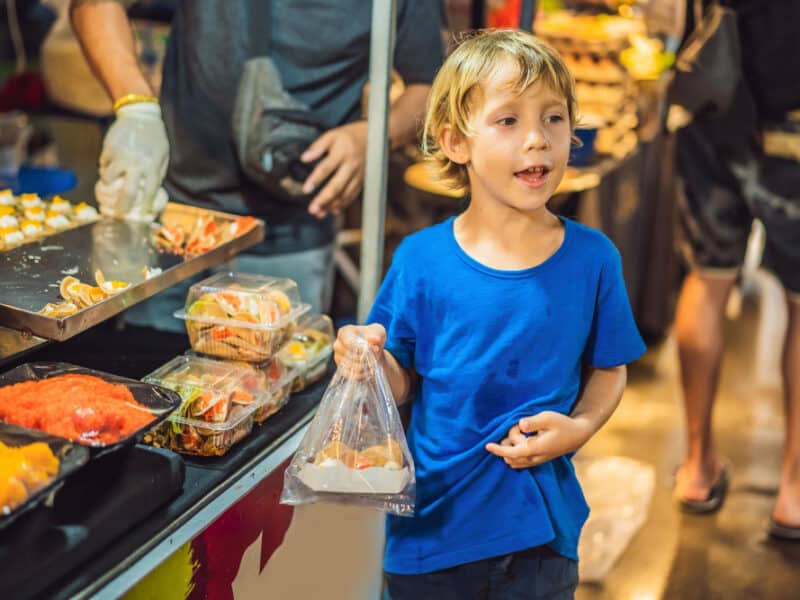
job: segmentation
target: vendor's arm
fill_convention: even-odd
[[[395,402],[399,406],[408,401],[412,385],[412,374],[410,370],[403,367],[391,353],[384,348],[386,341],[386,330],[382,325],[375,323],[367,326],[345,326],[340,329],[333,347],[334,351],[334,359],[338,367],[354,377],[364,377],[361,366],[353,361],[357,356],[357,341],[359,337],[365,339],[369,345],[371,351],[375,352],[378,362],[383,369],[391,389]]]
[[[330,176],[330,180],[316,194],[309,207],[309,212],[321,218],[330,212],[337,213],[354,201],[361,192],[364,183],[368,124],[362,120],[332,129],[318,138],[301,157],[306,163],[322,159],[306,180],[304,187],[305,193],[312,193]],[[408,86],[392,106],[389,115],[389,139],[393,150],[415,140],[430,86],[426,84],[413,84]]]
[[[536,415],[524,418],[510,430],[507,437],[499,444],[491,443],[485,447],[488,451],[502,458],[513,468],[527,468],[539,465],[560,456],[577,451],[606,423],[620,402],[627,378],[626,365],[608,368],[590,368],[581,394],[571,414],[566,415],[552,411],[544,411]]]
[[[115,104],[115,121],[106,133],[99,161],[99,180],[95,186],[95,195],[103,215],[134,221],[150,221],[157,217],[167,202],[167,193],[160,187],[166,173],[169,155],[169,144],[160,108],[150,86],[139,68],[132,29],[125,10],[124,0],[73,0],[70,7],[73,27],[95,74],[105,87]]]
[[[104,86],[113,100],[129,94],[154,95],[138,64],[133,31],[125,10],[125,3],[115,0],[72,0],[70,8],[73,28],[95,75]]]

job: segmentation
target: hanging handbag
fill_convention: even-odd
[[[257,0],[250,3],[250,40],[254,56],[245,62],[237,93],[232,116],[232,129],[237,156],[244,175],[267,192],[272,199],[297,204],[308,203],[314,195],[302,192],[302,185],[317,163],[306,163],[300,160],[301,155],[326,129],[314,116],[308,107],[294,98],[285,90],[278,70],[271,57],[271,39],[270,0]]]
[[[676,58],[675,68],[668,94],[670,104],[678,104],[694,115],[707,111],[712,114],[723,114],[732,103],[741,75],[741,51],[736,12],[731,8],[722,4],[717,0],[713,0],[705,11],[702,0],[694,0],[695,27],[684,43]]]

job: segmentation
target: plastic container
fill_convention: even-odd
[[[87,462],[89,458],[89,450],[68,440],[37,431],[6,424],[0,424],[0,441],[5,447],[13,449],[26,447],[32,449],[32,453],[26,459],[26,464],[11,464],[16,462],[5,448],[0,451],[0,464],[4,466],[0,471],[0,530],[8,526],[24,513],[36,507],[61,485],[68,476]],[[51,465],[43,470],[43,467],[51,458],[33,446],[38,444],[46,444],[58,462],[57,468],[53,470]]]
[[[250,371],[252,375],[246,378],[244,389],[260,396],[259,405],[254,412],[254,421],[258,424],[263,423],[268,417],[277,412],[288,402],[291,389],[296,374],[294,370],[287,368],[277,360],[270,360],[259,363],[250,363],[242,361],[223,361],[202,356],[190,349],[184,355],[198,358],[208,361],[220,362]]]
[[[327,373],[329,359],[332,354],[332,348],[334,337],[334,328],[331,320],[327,315],[313,314],[304,316],[299,319],[295,330],[289,339],[277,353],[277,358],[282,364],[295,373],[291,389],[292,393],[300,391],[319,380]]]
[[[50,363],[42,362],[22,365],[0,376],[0,421],[31,428],[35,427],[56,436],[66,438],[86,446],[110,451],[141,439],[148,430],[163,420],[180,405],[180,398],[174,392],[137,381],[65,363]],[[81,388],[76,391],[76,386],[83,385],[86,375],[114,386],[94,391],[96,397],[102,397],[102,402],[90,402]],[[45,384],[45,380],[61,377],[58,383]],[[115,386],[124,386],[130,392],[130,396]],[[61,385],[67,393],[57,396]],[[13,390],[5,390],[8,386],[17,385]],[[95,385],[90,379],[88,386]],[[132,396],[133,403],[126,400]],[[104,452],[95,451],[94,456]]]
[[[293,280],[227,272],[215,275],[192,286],[187,297],[185,308],[176,312],[175,317],[185,320],[191,346],[198,353],[222,358],[252,362],[259,362],[271,359],[294,328],[295,320],[309,310],[309,305],[301,303],[297,285]]]
[[[253,370],[228,362],[212,360],[194,355],[183,355],[175,358],[145,377],[143,381],[173,390],[179,394],[182,400],[181,406],[161,425],[147,434],[145,441],[157,447],[161,447],[185,454],[204,456],[222,456],[237,442],[248,435],[252,429],[254,413],[267,401],[268,386],[264,375]]]

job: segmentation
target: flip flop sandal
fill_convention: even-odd
[[[713,512],[719,509],[722,505],[725,499],[729,487],[730,475],[730,468],[727,463],[723,463],[719,478],[711,487],[705,500],[690,500],[679,498],[677,500],[680,507],[683,512],[691,514],[705,514]]]
[[[800,541],[800,526],[792,526],[784,525],[776,521],[772,518],[770,518],[767,530],[770,536],[781,540],[796,541]]]

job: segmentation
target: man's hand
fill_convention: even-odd
[[[364,120],[338,127],[327,132],[318,138],[300,157],[305,162],[311,162],[323,158],[304,183],[304,193],[312,193],[330,176],[326,184],[315,196],[309,206],[309,213],[323,219],[329,212],[337,214],[353,202],[359,195],[363,187],[366,157],[367,125]]]
[[[99,169],[100,179],[96,186],[95,191],[102,213],[109,216],[136,221],[152,221],[163,208],[167,195],[160,188],[167,169],[169,149],[166,133],[159,106],[154,103],[136,103],[120,108],[116,119],[105,136]]]
[[[551,411],[545,411],[534,416],[521,419],[518,425],[513,426],[500,444],[490,443],[486,445],[487,451],[503,459],[511,468],[522,469],[537,466],[558,457],[577,450],[588,441],[594,431],[590,423],[581,418],[572,417]]]

